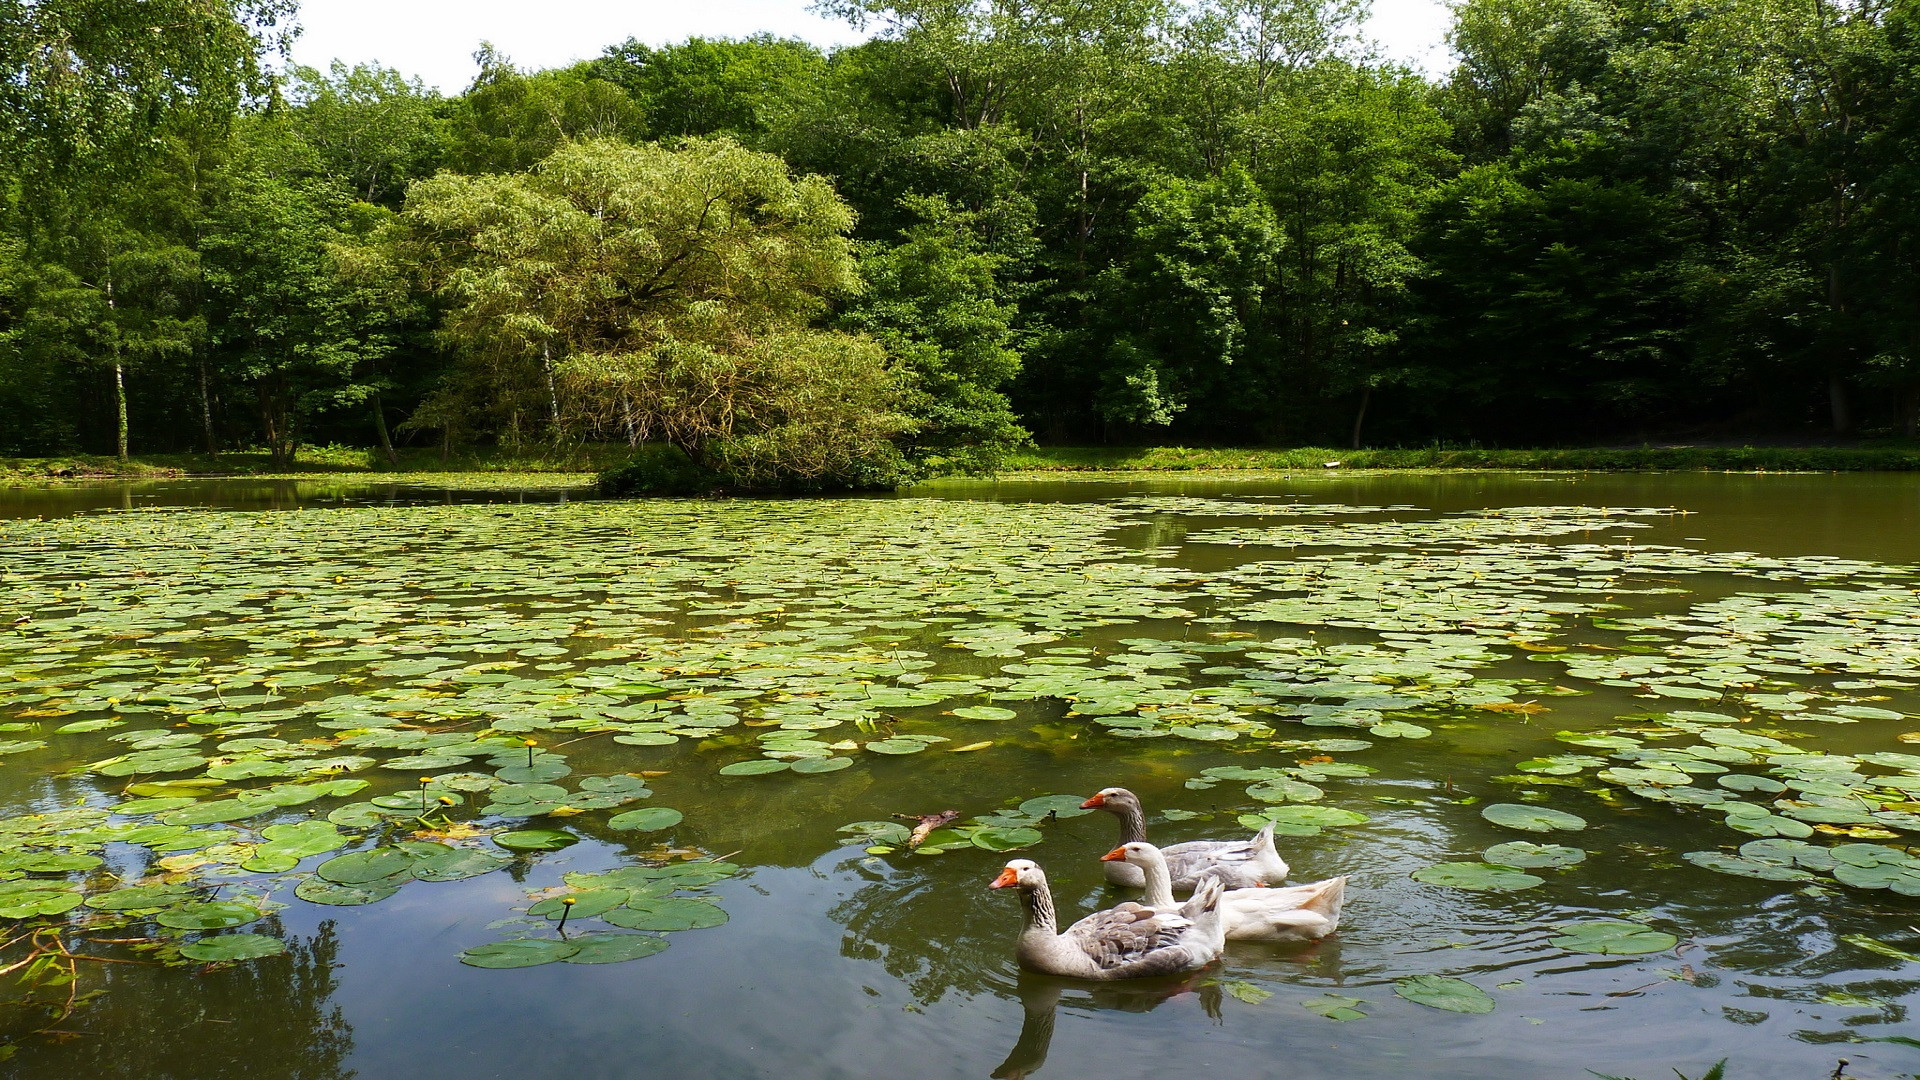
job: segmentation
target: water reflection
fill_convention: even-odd
[[[1021,1080],[1037,1073],[1046,1062],[1055,1032],[1057,1010],[1070,990],[1077,993],[1065,1002],[1072,1008],[1147,1013],[1180,994],[1196,991],[1205,1015],[1217,1022],[1221,1016],[1222,988],[1210,969],[1170,979],[1123,985],[1095,985],[1050,976],[1022,973],[1017,989],[1024,1019],[1017,1042],[1002,1062],[990,1075],[997,1080]]]
[[[339,941],[333,920],[327,920],[308,939],[289,938],[287,954],[230,966],[201,969],[186,987],[173,969],[116,963],[93,964],[99,971],[81,973],[84,988],[106,990],[73,1014],[56,1034],[21,1049],[33,1057],[40,1076],[142,1077],[157,1080],[350,1080],[356,1073],[345,1064],[354,1047],[353,1031],[335,997],[338,990]],[[283,930],[275,919],[252,929],[277,936]]]

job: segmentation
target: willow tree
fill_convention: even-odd
[[[463,409],[506,409],[505,431],[543,423],[550,433],[664,443],[739,487],[880,483],[899,458],[889,440],[908,426],[895,407],[897,393],[882,347],[863,336],[809,329],[834,297],[858,290],[850,210],[823,177],[791,175],[781,159],[722,140],[690,140],[676,147],[596,141],[565,145],[525,174],[475,177],[446,174],[413,185],[404,211],[416,260],[448,306],[443,332],[463,358],[451,381],[426,407],[443,424],[454,424]]]

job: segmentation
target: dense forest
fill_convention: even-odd
[[[469,89],[449,98],[384,67],[278,70],[297,13],[291,0],[0,1],[0,454],[297,448],[302,443],[453,445],[612,441],[674,445],[704,465],[809,476],[983,467],[1017,443],[1518,444],[1804,432],[1916,432],[1920,386],[1920,2],[1898,0],[1462,0],[1449,38],[1456,66],[1432,80],[1377,59],[1360,34],[1364,0],[824,0],[873,39],[835,52],[765,36],[651,47],[630,40],[569,68],[528,72],[486,45]]]

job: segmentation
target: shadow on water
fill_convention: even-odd
[[[1023,1080],[1038,1073],[1046,1062],[1054,1039],[1058,1010],[1064,1001],[1072,1009],[1148,1013],[1176,996],[1194,991],[1208,1017],[1218,1020],[1224,995],[1218,983],[1203,971],[1172,979],[1152,980],[1144,984],[1100,985],[1022,972],[1016,991],[1022,1010],[1022,1024],[1017,1042],[990,1075],[995,1080]]]
[[[286,953],[237,965],[211,966],[197,970],[191,1008],[180,1008],[174,970],[127,963],[85,963],[80,985],[103,991],[50,1039],[35,1044],[36,1067],[65,1077],[140,1077],[152,1080],[350,1080],[358,1074],[347,1063],[354,1050],[353,1029],[335,996],[339,989],[340,939],[333,921],[327,920],[309,937],[288,936]],[[278,936],[282,928],[272,919],[260,931]],[[7,1017],[9,1024],[28,1019],[17,1015]]]

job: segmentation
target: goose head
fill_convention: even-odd
[[[989,884],[990,889],[1017,887],[1024,889],[1032,889],[1045,885],[1045,876],[1037,864],[1029,860],[1020,859],[1009,862],[995,879]]]
[[[1117,847],[1100,857],[1102,862],[1123,861],[1139,866],[1146,867],[1158,852],[1153,846],[1144,842],[1129,842]]]
[[[1108,787],[1097,792],[1081,804],[1081,809],[1102,809],[1117,813],[1129,805],[1137,809],[1140,805],[1136,795],[1127,789],[1116,787]]]

